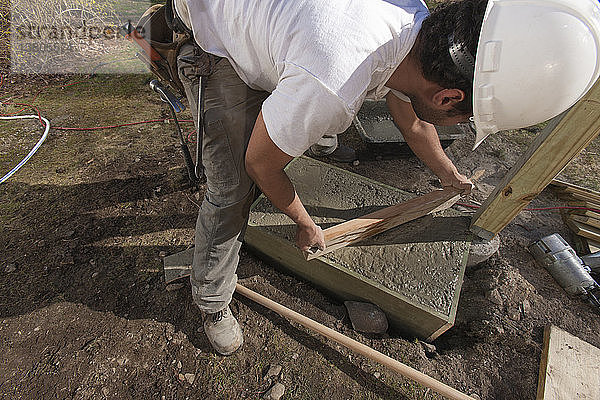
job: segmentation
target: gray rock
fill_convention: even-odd
[[[269,400],[279,400],[283,395],[285,391],[285,387],[283,384],[279,383],[275,383],[265,394],[262,398]]]
[[[500,240],[497,234],[493,239],[489,241],[481,238],[476,237],[472,242],[469,250],[469,254],[467,262],[467,267],[472,267],[483,262],[487,260],[494,254],[498,251],[500,244]]]
[[[380,308],[373,304],[365,302],[347,301],[343,303],[346,306],[353,329],[359,332],[372,333],[376,333],[378,334],[386,332],[388,328],[388,322],[385,313]]]
[[[435,357],[437,354],[437,350],[435,345],[428,343],[420,341],[420,343],[424,351],[426,356],[429,358]]]
[[[184,375],[185,379],[191,386],[194,382],[195,378],[195,374],[191,373],[187,373],[185,374]]]
[[[263,378],[264,380],[268,380],[272,378],[277,378],[281,372],[283,366],[279,365],[270,365],[268,370]]]
[[[11,273],[15,271],[16,271],[16,265],[12,263],[6,265],[5,270],[6,273]]]
[[[179,290],[180,289],[184,287],[186,285],[183,283],[174,283],[166,286],[166,290],[170,292]]]

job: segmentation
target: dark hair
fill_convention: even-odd
[[[462,43],[475,59],[478,41],[484,14],[488,0],[462,0],[445,2],[434,8],[430,15],[424,20],[415,45],[416,56],[425,79],[436,83],[445,88],[454,88],[461,89],[465,94],[465,99],[454,107],[458,114],[472,113],[472,93],[473,79],[463,76],[452,60],[449,50],[449,36],[453,34],[455,43]]]

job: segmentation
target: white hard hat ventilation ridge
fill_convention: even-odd
[[[449,48],[449,53],[451,57],[453,62],[462,76],[470,80],[472,80],[474,76],[475,66],[475,59],[469,51],[467,47],[464,43],[456,43],[454,40],[454,35],[453,33],[448,36]]]

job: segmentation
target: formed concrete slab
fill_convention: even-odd
[[[415,220],[351,246],[333,252],[307,262],[294,244],[295,226],[289,218],[273,207],[265,197],[261,197],[253,204],[245,240],[248,245],[298,275],[347,300],[369,301],[375,304],[385,311],[391,324],[397,328],[424,339],[433,340],[453,325],[471,238],[468,229],[470,220],[454,210],[448,210]],[[320,226],[324,228],[415,197],[414,195],[315,160],[302,157],[288,165],[287,172],[309,213]]]

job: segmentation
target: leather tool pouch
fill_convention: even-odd
[[[144,52],[138,53],[138,57],[148,65],[152,73],[161,80],[167,83],[182,96],[185,93],[177,71],[177,56],[180,49],[183,45],[191,40],[191,36],[188,32],[178,33],[174,32],[167,20],[167,11],[170,10],[170,18],[173,17],[172,7],[156,4],[147,10],[141,17],[137,24],[136,29],[144,40],[149,43],[153,54],[149,54],[142,46]]]

